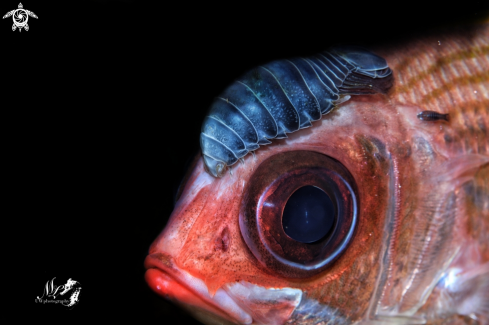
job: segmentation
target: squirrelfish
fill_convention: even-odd
[[[386,92],[352,95],[348,100],[335,102],[332,111],[312,123],[311,127],[289,134],[284,139],[274,139],[233,165],[227,173],[219,166],[219,178],[206,170],[203,156],[196,157],[167,226],[151,246],[145,262],[147,283],[155,292],[180,304],[204,324],[489,324],[489,24],[474,27],[470,34],[454,33],[420,39],[401,46],[375,49],[374,53],[385,60],[392,72],[393,84]],[[436,122],[417,117],[426,110],[450,115],[448,121]]]

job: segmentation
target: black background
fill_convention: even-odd
[[[8,303],[24,311],[16,314],[18,321],[28,317],[54,322],[99,321],[171,324],[178,323],[198,324],[191,317],[154,294],[145,284],[143,263],[148,247],[164,226],[172,210],[174,192],[185,170],[184,164],[197,150],[201,122],[212,100],[229,83],[248,69],[274,59],[319,52],[334,43],[346,42],[372,46],[402,41],[425,33],[431,29],[487,17],[487,1],[466,1],[451,5],[440,1],[438,6],[419,1],[373,2],[330,1],[268,5],[245,2],[214,3],[202,1],[198,4],[136,1],[23,1],[24,8],[33,11],[39,18],[29,18],[30,31],[11,32],[11,17],[0,21],[2,69],[2,151],[5,206],[2,243],[3,265],[11,273],[4,280],[19,297]],[[34,304],[35,297],[42,295],[45,283],[54,277],[58,286],[71,278],[83,284],[79,304],[70,311],[63,306]],[[17,7],[17,1],[1,1],[1,15]]]

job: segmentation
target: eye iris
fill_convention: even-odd
[[[332,230],[335,219],[335,209],[332,200],[325,192],[318,188],[313,186],[305,186],[300,188],[291,195],[284,209],[282,219],[282,225],[285,233],[294,240],[304,243],[313,243],[325,237]]]

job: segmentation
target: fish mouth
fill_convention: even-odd
[[[221,288],[217,290],[215,294],[211,296],[206,285],[202,280],[195,277],[175,266],[170,256],[162,253],[155,253],[147,256],[144,263],[146,269],[145,278],[151,289],[161,296],[166,298],[186,305],[191,308],[193,307],[210,312],[224,319],[234,323],[245,324],[252,324],[253,320],[250,314],[246,312]]]

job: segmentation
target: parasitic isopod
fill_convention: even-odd
[[[426,110],[428,111],[423,111],[417,114],[418,119],[422,120],[423,121],[433,121],[444,120],[448,122],[449,120],[449,114],[443,114],[433,111],[432,111]]]
[[[287,138],[286,134],[312,126],[311,122],[319,119],[332,110],[334,106],[349,99],[349,95],[384,93],[392,86],[392,72],[384,59],[363,48],[354,46],[341,46],[311,57],[274,61],[249,71],[229,86],[212,104],[208,115],[203,122],[200,138],[200,142],[206,170],[216,177],[221,177],[228,166],[235,164],[240,158],[264,145],[271,143],[270,139]]]

